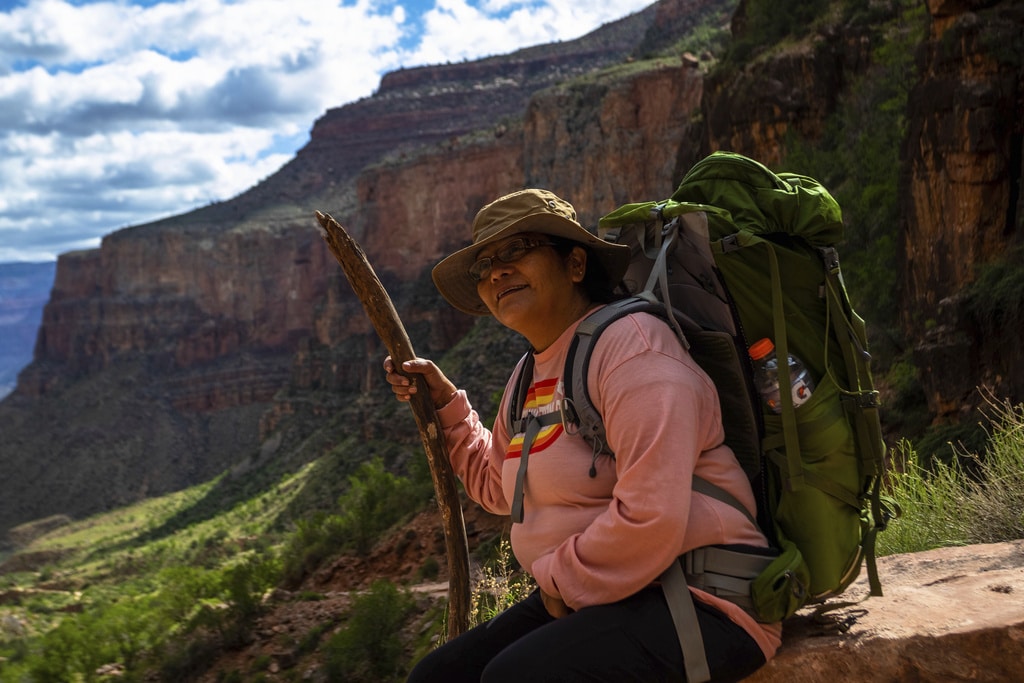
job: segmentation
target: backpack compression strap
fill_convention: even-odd
[[[777,358],[785,358],[789,355],[781,281],[778,261],[773,245],[767,240],[746,230],[742,230],[712,244],[712,248],[719,253],[728,253],[737,249],[754,245],[762,246],[766,249],[771,278],[772,319],[774,324],[774,339]],[[782,431],[775,440],[765,439],[764,450],[772,455],[777,448],[784,451],[784,459],[773,458],[783,475],[783,483],[787,490],[797,491],[806,483],[807,473],[803,466],[799,443],[799,436],[791,394],[787,391],[780,391]],[[779,386],[789,387],[791,383],[788,363],[779,363]],[[860,507],[855,498],[851,503],[855,507]]]
[[[848,337],[851,343],[842,345],[852,388],[843,392],[843,404],[856,431],[857,452],[865,475],[871,479],[868,493],[872,523],[865,532],[863,546],[871,596],[882,596],[882,591],[877,569],[875,544],[877,532],[885,529],[893,514],[891,510],[882,508],[880,486],[885,449],[878,412],[880,403],[878,391],[874,390],[869,367],[870,355],[866,348],[867,342],[863,324],[855,325],[853,321],[856,317],[849,299],[841,272],[836,248],[819,248],[825,268],[829,311],[837,311],[831,316],[837,339]]]

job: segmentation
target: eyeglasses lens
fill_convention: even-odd
[[[530,242],[521,239],[517,239],[505,245],[496,252],[494,256],[481,259],[475,262],[469,269],[470,276],[477,281],[485,279],[490,273],[495,259],[503,263],[510,263],[520,260],[532,248],[539,245],[538,243]]]

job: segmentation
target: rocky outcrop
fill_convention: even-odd
[[[59,367],[62,381],[103,370],[123,356],[143,354],[159,369],[186,371],[246,352],[256,355],[294,352],[296,340],[308,335],[311,316],[308,303],[324,297],[328,256],[315,234],[298,230],[297,224],[268,225],[241,224],[230,230],[209,235],[196,231],[150,226],[137,230],[125,230],[107,237],[99,250],[62,255],[58,263],[58,273],[37,342],[36,357],[40,362]],[[30,396],[43,394],[52,380],[42,374],[37,383],[23,382],[18,391]],[[211,408],[227,407],[215,402]]]
[[[1007,543],[978,545],[883,557],[878,561],[885,594],[815,616],[814,608],[804,608],[784,628],[783,645],[775,659],[748,679],[751,683],[818,683],[822,680],[947,682],[970,681],[1001,683],[1020,679],[1020,665],[1024,657],[1024,540]],[[855,600],[867,597],[867,582],[861,577],[847,592]]]
[[[1006,253],[1019,264],[1019,255],[1012,252],[1024,242],[1024,198],[1021,193],[1024,151],[1024,7],[1021,3],[929,0],[931,31],[918,56],[921,78],[910,98],[903,184],[904,283],[907,296],[902,320],[909,339],[917,341],[916,354],[931,411],[941,419],[954,419],[978,399],[974,391],[979,384],[987,384],[1000,395],[1024,396],[1024,361],[1018,343],[1006,344],[1001,339],[1019,338],[1024,328],[1024,305],[1018,289],[985,292],[986,303],[1000,308],[1005,314],[996,337],[981,321],[965,292],[979,275],[979,265],[996,261]]]
[[[633,52],[656,18],[653,6],[600,28],[580,39],[528,48],[510,54],[469,62],[402,69],[385,75],[375,95],[328,111],[313,125],[310,142],[279,171],[239,197],[217,207],[216,215],[235,221],[241,216],[275,214],[300,208],[304,216],[318,209],[356,214],[359,207],[353,194],[353,181],[367,167],[385,160],[404,162],[433,147],[442,149],[477,131],[489,130],[507,119],[518,119],[532,95],[543,88],[620,62]],[[696,7],[722,5],[721,0],[695,0]]]
[[[788,137],[795,136],[810,140],[820,139],[829,116],[835,112],[850,82],[870,67],[872,44],[862,27],[824,23],[809,39],[789,42],[766,57],[756,59],[736,70],[725,70],[708,79],[703,107],[706,124],[704,144],[707,149],[740,151],[776,169],[785,158]],[[742,38],[746,29],[746,2],[741,2],[733,21],[733,31],[736,38]]]
[[[476,131],[501,130],[496,122],[520,116],[531,96],[540,89],[624,60],[646,33],[655,17],[653,6],[580,39],[462,64],[406,69],[386,75],[376,95],[328,112],[313,127],[309,144],[278,173],[233,200],[107,236],[99,250],[63,255],[36,349],[39,366],[18,391],[27,396],[39,396],[57,379],[46,372],[58,366],[61,380],[100,370],[126,353],[142,353],[167,369],[188,370],[246,351],[295,353],[302,338],[330,344],[347,334],[326,315],[316,318],[314,308],[331,295],[328,282],[337,269],[311,226],[312,209],[336,211],[364,244],[372,260],[404,279],[438,256],[453,240],[441,238],[447,225],[462,225],[478,200],[490,192],[522,182],[518,163],[497,174],[493,166],[473,169],[473,152],[460,139]],[[374,175],[387,175],[387,164],[407,164],[403,178],[426,172],[422,182],[375,192]],[[521,147],[521,135],[481,154],[504,159],[512,146]],[[466,172],[487,174],[484,187],[467,192]],[[448,166],[446,175],[439,176],[430,165]],[[422,206],[431,202],[444,209],[438,212]],[[384,161],[383,171],[365,170]],[[447,177],[448,188],[433,185]],[[365,171],[369,179],[356,182]]]
[[[643,72],[611,76],[596,82],[573,83],[548,90],[534,98],[526,114],[524,165],[526,184],[547,187],[573,200],[582,221],[595,226],[600,216],[626,202],[668,198],[686,170],[699,158],[700,149],[692,143],[700,137],[701,126],[698,119],[703,90],[703,74],[679,56],[654,60]]]

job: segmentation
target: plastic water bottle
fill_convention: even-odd
[[[749,354],[754,363],[756,387],[769,409],[776,414],[782,410],[778,377],[778,363],[773,342],[767,338],[763,338],[752,345],[749,350]],[[809,399],[814,389],[814,382],[803,363],[793,355],[789,355],[788,360],[791,383],[792,402],[795,407],[803,404]]]

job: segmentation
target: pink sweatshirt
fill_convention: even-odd
[[[763,535],[744,515],[725,503],[691,491],[694,473],[732,494],[753,513],[756,505],[748,480],[725,444],[716,389],[664,322],[649,314],[632,314],[608,326],[593,349],[588,383],[591,399],[602,416],[614,458],[598,456],[595,477],[589,476],[593,457],[591,448],[581,437],[566,433],[561,423],[543,429],[531,448],[524,495],[524,522],[512,526],[511,543],[515,555],[545,592],[559,596],[572,609],[618,601],[651,584],[676,557],[696,547],[715,544],[768,545]],[[492,432],[485,428],[463,391],[439,411],[454,468],[471,498],[493,514],[509,514],[523,436],[506,434],[505,419],[512,388],[510,379]],[[550,347],[535,355],[534,381],[527,398],[526,411],[541,414],[556,410],[563,396],[562,375],[566,354],[577,324],[573,325]],[[781,625],[760,625],[736,605],[692,588],[695,598],[715,606],[750,633],[770,660],[781,642]]]

